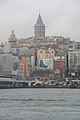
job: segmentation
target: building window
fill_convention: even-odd
[[[40,51],[40,53],[43,53],[43,51]]]
[[[3,67],[4,66],[0,65],[0,73],[4,72],[3,71]]]

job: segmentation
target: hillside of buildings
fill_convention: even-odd
[[[71,41],[69,37],[65,38],[64,36],[53,36],[55,35],[50,36],[46,36],[45,33],[45,24],[44,24],[40,14],[39,15],[36,23],[34,26],[34,36],[28,38],[24,38],[18,39],[15,34],[14,31],[15,30],[12,30],[8,40],[4,43],[1,43],[0,48],[0,75],[11,76],[16,76],[27,79],[32,79],[35,77],[42,79],[43,77],[47,79],[51,79],[55,78],[64,79],[67,77],[79,78],[80,62],[80,44],[79,42]]]

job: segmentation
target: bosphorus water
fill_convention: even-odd
[[[31,88],[29,89],[0,89],[0,120],[80,120],[80,89],[62,89],[38,88]]]

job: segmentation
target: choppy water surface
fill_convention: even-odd
[[[0,89],[0,120],[80,120],[80,89]]]

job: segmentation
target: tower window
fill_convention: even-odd
[[[43,51],[40,51],[40,53],[43,53]]]

